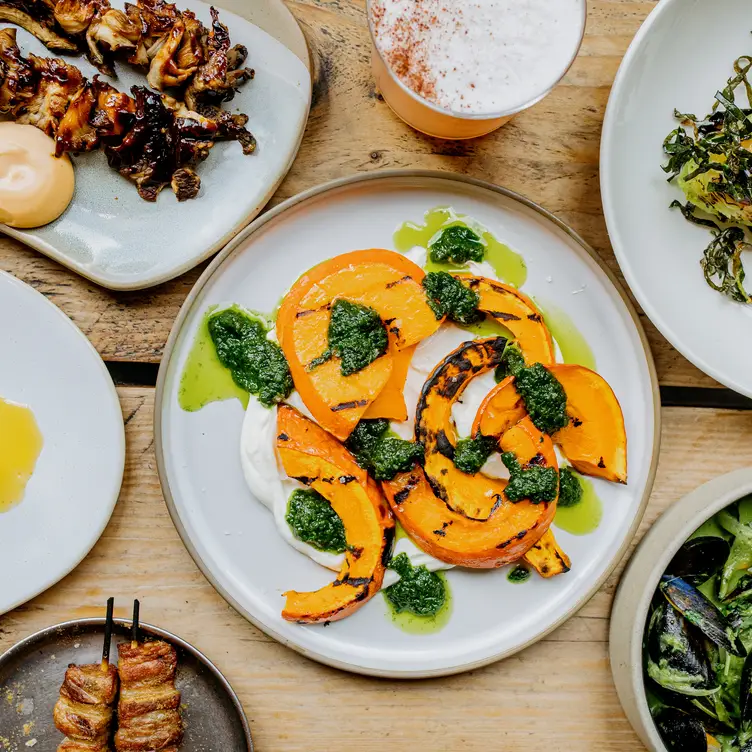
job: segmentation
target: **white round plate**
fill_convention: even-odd
[[[703,251],[712,239],[710,231],[687,222],[678,210],[668,208],[673,199],[685,200],[678,186],[668,183],[661,167],[667,161],[662,149],[663,139],[678,125],[673,115],[674,108],[703,117],[710,112],[716,92],[724,87],[736,58],[752,51],[752,14],[747,0],[662,0],[637,33],[622,63],[613,86],[605,118],[601,148],[601,192],[610,239],[627,282],[646,314],[671,344],[700,369],[733,390],[752,397],[752,349],[739,345],[752,339],[752,307],[730,301],[706,285],[700,265]]]
[[[6,273],[0,272],[0,397],[31,407],[43,437],[43,447],[21,503],[0,516],[0,614],[7,612],[53,585],[74,569],[97,542],[109,520],[118,497],[123,475],[125,451],[123,420],[115,387],[99,355],[75,325],[40,293]]]
[[[512,653],[537,640],[567,618],[591,596],[621,556],[640,519],[651,488],[658,446],[658,403],[654,371],[641,328],[619,289],[579,238],[558,221],[524,199],[489,185],[441,173],[383,172],[332,183],[292,199],[255,222],[212,263],[197,284],[175,324],[160,371],[155,412],[155,435],[160,479],[175,524],[199,566],[224,597],[257,626],[285,644],[319,661],[355,672],[394,677],[415,677],[447,674],[482,665]],[[177,403],[180,374],[203,314],[212,305],[234,303],[269,312],[300,273],[321,261],[350,250],[375,247],[392,248],[392,232],[406,220],[421,222],[425,211],[444,204],[475,218],[524,256],[529,269],[524,291],[566,311],[592,346],[600,372],[610,382],[623,405],[629,440],[629,486],[599,482],[605,517],[596,533],[580,538],[559,531],[556,536],[573,561],[571,573],[546,581],[536,576],[523,586],[507,582],[507,569],[488,571],[454,569],[447,573],[453,601],[452,617],[442,631],[427,635],[406,634],[391,623],[384,598],[378,595],[352,616],[325,627],[293,625],[281,619],[282,591],[320,588],[334,577],[285,544],[277,534],[271,515],[249,494],[240,466],[239,443],[243,411],[237,400],[210,404],[199,412],[185,413]]]
[[[219,0],[220,19],[228,26],[233,43],[242,43],[250,50],[247,65],[255,70],[255,78],[240,88],[233,100],[224,106],[230,111],[249,114],[248,127],[259,143],[254,154],[245,157],[238,142],[217,142],[208,158],[196,168],[203,184],[197,198],[179,203],[168,186],[153,204],[140,198],[133,184],[110,168],[101,150],[73,157],[76,170],[76,191],[71,205],[60,218],[46,226],[30,230],[19,230],[0,225],[0,231],[12,236],[109,289],[128,290],[150,287],[182,274],[221,248],[260,212],[287,173],[297,153],[306,126],[311,100],[311,82],[307,47],[300,28],[282,0]],[[113,85],[126,93],[134,85],[147,86],[144,74],[127,65],[119,64]],[[23,55],[55,56],[27,32],[18,29],[18,41]],[[210,6],[200,0],[181,0],[179,7],[193,11],[206,26],[211,24]],[[83,56],[70,59],[88,78],[99,73]],[[113,5],[122,7],[124,0],[117,0]]]

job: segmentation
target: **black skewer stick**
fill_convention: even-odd
[[[139,641],[139,623],[140,603],[138,599],[135,599],[133,607],[132,625],[131,632],[132,644],[135,648]]]
[[[114,597],[110,597],[107,601],[107,606],[105,628],[104,643],[103,647],[101,667],[103,672],[107,671],[109,664],[113,622]]]

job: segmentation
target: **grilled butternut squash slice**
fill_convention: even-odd
[[[343,254],[314,267],[298,280],[284,298],[277,318],[277,337],[288,361],[295,386],[304,402],[319,424],[339,439],[344,440],[376,400],[391,378],[393,367],[392,353],[408,348],[435,332],[441,324],[428,306],[422,287],[423,270],[400,254],[391,251],[374,249]],[[327,349],[331,303],[339,298],[370,307],[377,311],[389,330],[391,351],[358,372],[345,377],[341,373],[337,357],[309,371],[308,365]],[[390,411],[394,409],[393,399],[388,403]]]
[[[476,436],[478,432],[486,436],[500,437],[527,414],[523,400],[514,387],[514,377],[510,376],[503,380],[492,389],[481,404],[473,423],[472,434]]]
[[[415,431],[416,440],[423,444],[426,450],[425,475],[434,493],[454,511],[471,519],[484,520],[488,518],[501,498],[506,483],[480,474],[470,475],[459,470],[453,463],[457,436],[452,417],[452,408],[472,379],[494,368],[499,364],[507,341],[501,337],[466,342],[449,354],[435,369],[424,385],[417,408]]]
[[[571,571],[571,562],[568,556],[560,547],[554,536],[553,532],[549,529],[525,554],[524,559],[531,566],[544,578],[548,578]]]
[[[557,364],[550,367],[551,372],[561,383],[567,395],[567,410],[571,422],[553,435],[553,439],[576,470],[585,475],[600,477],[613,482],[627,483],[627,439],[623,415],[619,401],[607,381],[597,373],[580,365]]]
[[[382,483],[386,497],[394,513],[407,532],[426,552],[447,563],[474,568],[494,568],[513,562],[525,555],[538,540],[547,532],[555,514],[556,502],[534,504],[528,500],[512,503],[502,495],[489,518],[484,521],[473,519],[452,510],[433,491],[422,468],[416,466],[412,471],[398,475],[394,480]],[[528,418],[524,418],[502,437],[501,450],[514,452],[523,466],[535,457],[541,465],[556,467],[556,458],[550,438],[539,432]]]
[[[390,377],[383,389],[376,399],[368,408],[363,417],[367,419],[382,418],[402,422],[407,420],[408,414],[404,391],[409,369],[417,344],[401,351],[390,347],[393,367]]]
[[[345,561],[337,579],[317,591],[307,592],[288,591],[282,615],[286,620],[304,623],[318,623],[342,619],[357,610],[381,588],[385,567],[389,560],[394,536],[394,520],[378,486],[366,476],[347,450],[332,436],[289,406],[283,405],[278,408],[278,435],[276,445],[285,472],[317,491],[328,500],[343,522],[348,547],[345,553]]]
[[[480,296],[478,308],[497,321],[512,332],[528,365],[538,362],[547,365],[555,362],[555,352],[552,337],[544,321],[543,315],[530,298],[511,286],[488,278],[463,274],[456,274],[458,279]]]

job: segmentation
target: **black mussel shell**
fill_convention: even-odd
[[[738,582],[736,587],[724,598],[724,602],[730,602],[742,597],[752,596],[752,575],[744,574]]]
[[[664,595],[674,608],[682,614],[687,621],[695,626],[711,641],[731,654],[741,657],[745,657],[747,653],[742,643],[734,633],[726,619],[716,607],[697,589],[681,578],[664,578],[659,587]]]
[[[670,669],[673,675],[679,671],[687,677],[687,685],[695,689],[711,689],[715,682],[704,639],[699,631],[687,623],[681,615],[664,600],[658,606],[651,617],[648,638],[648,649],[650,657],[655,664]],[[674,681],[664,683],[659,676],[654,676],[650,671],[654,682],[673,693],[682,694],[680,687]]]
[[[704,726],[699,720],[680,710],[673,708],[668,708],[659,712],[655,719],[656,726],[669,752],[708,752],[708,740]]]
[[[668,575],[682,578],[694,586],[699,586],[721,570],[730,553],[730,545],[725,539],[717,536],[701,536],[687,541],[679,550],[670,563],[666,571]]]

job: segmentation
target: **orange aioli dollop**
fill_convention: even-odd
[[[0,122],[0,223],[17,228],[30,228],[42,226],[58,218],[65,210],[72,199],[75,183],[73,167],[67,155],[59,158],[54,157],[55,141],[33,125],[10,122]]]

